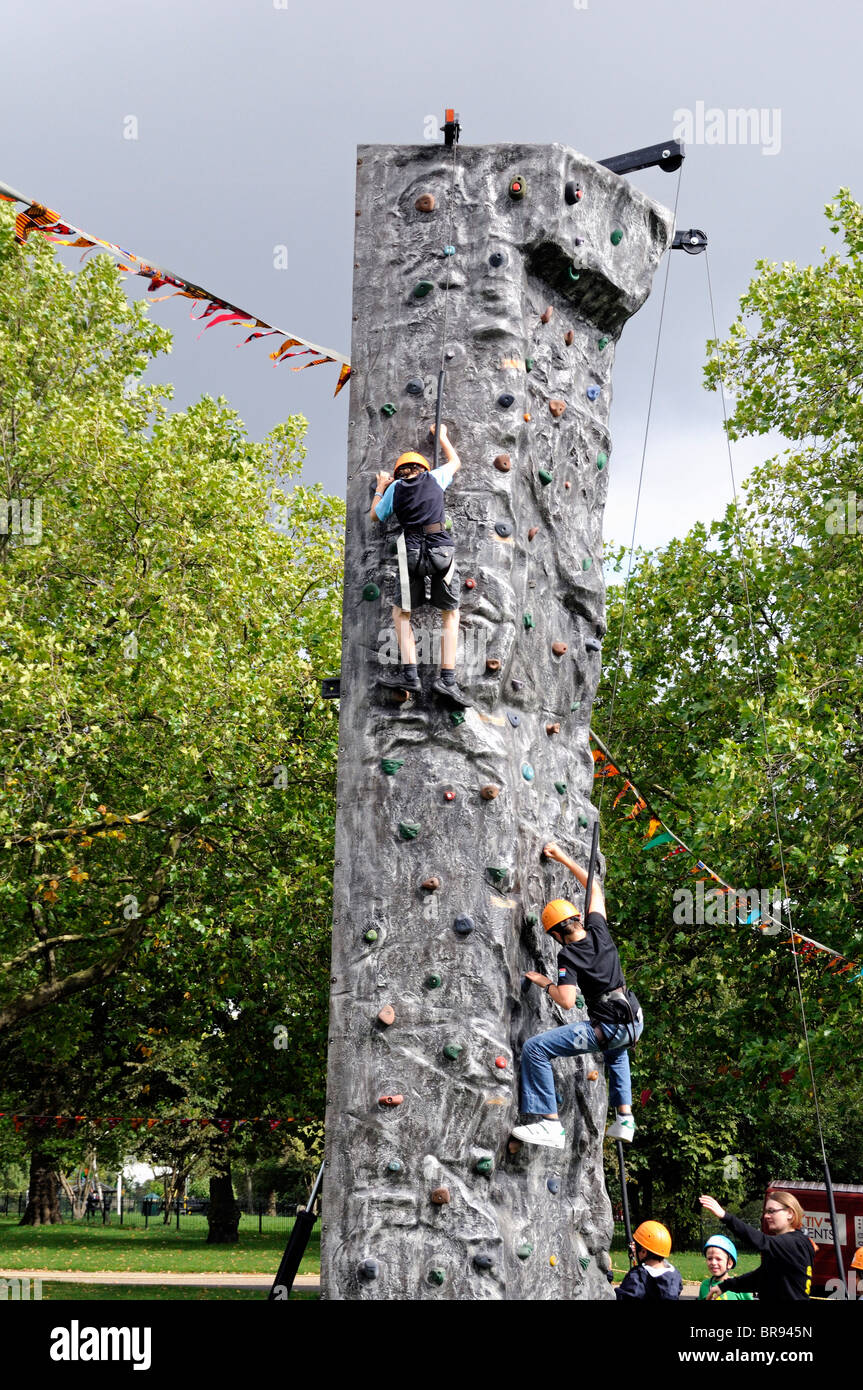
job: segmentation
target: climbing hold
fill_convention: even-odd
[[[436,974],[429,974],[425,980],[425,986],[430,989],[434,989],[440,987],[442,983],[442,980],[440,976]]]
[[[424,890],[431,892],[438,890],[442,884],[438,877],[430,877],[422,882],[421,887]]]
[[[381,407],[381,413],[388,417],[392,416],[397,412],[397,408],[392,402],[386,402]]]
[[[361,1278],[370,1281],[375,1279],[379,1276],[380,1268],[379,1263],[373,1259],[366,1259],[358,1266],[358,1273]]]
[[[551,1255],[549,1261],[550,1266],[555,1267],[557,1264],[557,1255]]]
[[[379,1022],[386,1026],[393,1024],[395,1020],[395,1012],[391,1005],[384,1005],[377,1015],[377,1018]]]
[[[587,638],[585,641],[585,650],[592,652],[599,652],[601,649],[601,642],[595,638]]]
[[[554,418],[559,418],[566,411],[566,402],[561,399],[551,399],[549,402],[549,408],[551,413]]]
[[[392,1095],[386,1095],[379,1097],[379,1104],[389,1107],[396,1107],[401,1105],[405,1098],[400,1094],[394,1094]]]
[[[583,829],[587,827],[589,822],[587,816],[583,813],[579,813],[578,817],[578,821],[579,827]]]
[[[596,401],[601,393],[601,386],[594,384],[587,388],[586,392],[588,399],[592,402]]]
[[[510,1154],[515,1154],[519,1152],[522,1146],[520,1142],[511,1138],[507,1144],[507,1149]]]
[[[509,408],[514,404],[515,398],[513,394],[508,392],[503,392],[498,398],[498,404],[503,408]]]
[[[523,417],[524,421],[528,422],[532,419],[530,413],[524,413]]]
[[[577,281],[580,277],[580,272],[576,271],[573,265],[569,265],[568,272],[569,277],[573,282]]]
[[[560,723],[548,723],[546,726],[546,731],[547,735],[551,736],[560,732]]]
[[[589,1266],[590,1262],[590,1256],[582,1256],[578,1258],[578,1263],[582,1271],[585,1272]]]
[[[610,340],[607,336],[602,336],[598,341],[598,350],[603,351],[608,344]]]
[[[582,560],[582,568],[584,572],[590,569],[592,564],[592,557],[587,557]]]
[[[475,1168],[477,1172],[487,1175],[493,1171],[493,1159],[489,1157],[481,1157],[476,1161]]]
[[[501,666],[501,661],[497,658],[486,658],[486,668],[488,671],[493,673],[499,671]]]
[[[493,800],[499,795],[500,787],[494,784],[486,784],[480,789],[480,793],[483,799],[488,800]]]
[[[424,394],[424,383],[421,379],[415,378],[409,380],[406,384],[405,389],[407,393],[416,396],[420,396]]]
[[[447,516],[444,522],[444,527],[447,532],[451,532],[453,527],[453,522],[451,517]]]
[[[516,1251],[518,1258],[525,1260],[533,1253],[533,1245],[526,1243],[519,1246]]]
[[[601,471],[606,465],[608,461],[608,456],[605,451],[601,451],[597,454],[596,463],[597,469]]]
[[[413,290],[413,296],[417,298],[422,298],[427,296],[434,288],[433,282],[428,280],[420,280],[415,286]]]
[[[524,683],[522,680],[512,679],[511,684],[513,690],[518,691],[523,687]]]
[[[456,250],[455,246],[451,245],[445,245],[443,248],[443,256],[450,256],[454,255]]]
[[[528,540],[531,541],[537,533],[539,529],[536,525],[528,529]]]
[[[447,802],[451,802],[456,799],[456,795],[455,791],[450,789],[444,792],[444,798]]]
[[[525,360],[525,368],[527,372],[531,372],[535,365],[535,359],[532,357],[527,357]]]
[[[567,204],[572,205],[581,200],[582,196],[582,192],[580,184],[574,181],[568,181],[565,186],[565,200]]]
[[[511,536],[512,528],[507,522],[497,522],[495,525],[495,533],[504,538]]]
[[[553,481],[553,475],[551,471],[543,469],[538,469],[538,477],[542,485],[546,486]]]
[[[492,1256],[485,1254],[478,1254],[473,1258],[473,1263],[477,1270],[482,1271],[490,1270],[493,1266],[494,1262]]]
[[[500,251],[496,251],[489,256],[489,264],[496,268],[507,264],[507,258],[504,252]]]
[[[565,795],[567,791],[567,785],[565,781],[559,781],[554,783],[555,789],[560,795]]]
[[[577,247],[581,246],[584,242],[584,238],[578,237],[574,237],[574,245]]]
[[[458,1060],[461,1053],[464,1050],[462,1046],[457,1044],[447,1044],[443,1049],[443,1053],[446,1058],[453,1061]]]
[[[387,1170],[391,1173],[398,1173],[402,1171],[402,1165],[400,1161],[396,1159],[388,1161]]]
[[[495,885],[500,886],[504,884],[508,878],[509,874],[509,869],[505,867],[493,866],[489,866],[486,870],[490,878]]]
[[[571,486],[571,482],[567,479],[564,483],[564,489],[566,490],[570,490]]]
[[[372,943],[378,939],[378,935],[377,931],[373,929],[369,929],[364,935],[364,940],[370,943]]]
[[[518,727],[520,722],[520,717],[517,713],[507,712],[507,717],[512,727]]]
[[[377,584],[370,582],[363,587],[362,594],[363,599],[367,601],[372,601],[380,597],[380,589]]]
[[[560,641],[555,641],[552,645],[552,650],[555,655],[562,656],[568,650],[567,643]]]
[[[434,1204],[440,1206],[445,1205],[450,1203],[450,1193],[448,1188],[442,1186],[432,1190],[430,1194],[430,1201]]]
[[[580,1008],[584,1007],[585,1003],[584,995],[578,994],[576,997],[576,1006]]]
[[[494,467],[501,472],[508,472],[511,468],[511,459],[508,454],[503,453],[496,456],[493,461]]]
[[[552,1176],[547,1179],[546,1186],[550,1193],[557,1195],[560,1189],[560,1180],[557,1176]]]
[[[526,186],[522,176],[516,176],[510,180],[508,190],[510,198],[514,200],[520,200],[525,196]]]
[[[450,718],[453,725],[458,726],[465,722],[465,715],[463,711],[459,710],[450,711]]]
[[[508,1064],[507,1058],[501,1055],[495,1058],[495,1067],[502,1070],[507,1068]]]
[[[550,322],[554,311],[552,306],[548,306],[543,312],[541,316],[541,321],[544,325]]]
[[[416,839],[422,826],[418,823],[406,822],[401,822],[398,827],[400,836],[405,840],[411,840]]]
[[[416,210],[425,213],[431,212],[435,206],[435,199],[433,194],[427,193],[423,193],[416,199],[415,206]]]
[[[571,328],[564,336],[564,341],[566,346],[571,346],[574,340],[574,332]]]
[[[588,1081],[595,1082],[598,1078],[599,1073],[595,1069],[587,1074]]]
[[[530,926],[534,926],[538,924],[539,918],[537,913],[527,913],[525,916],[525,923]]]
[[[474,924],[472,919],[466,916],[462,916],[455,919],[453,926],[454,931],[459,935],[464,936],[470,935],[474,929]]]
[[[531,782],[534,778],[534,768],[528,763],[523,763],[521,770],[524,780]]]
[[[391,759],[383,758],[380,763],[381,769],[386,775],[393,775],[397,773],[403,765],[403,760]]]
[[[610,233],[610,237],[611,243],[616,246],[620,243],[623,237],[623,231],[620,229],[616,229]]]
[[[436,1286],[441,1286],[444,1284],[446,1276],[444,1270],[436,1268],[429,1270],[428,1277],[428,1282]]]
[[[523,620],[524,628],[527,630],[534,628],[535,624],[532,615],[526,612],[523,616]]]

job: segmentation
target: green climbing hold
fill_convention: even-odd
[[[477,1172],[484,1174],[490,1174],[493,1170],[494,1165],[492,1157],[482,1157],[477,1160],[475,1167]]]
[[[459,710],[450,711],[450,718],[453,725],[458,726],[465,722],[465,715],[463,711]]]
[[[572,281],[577,281],[580,277],[580,273],[575,270],[573,266],[570,266],[568,272],[569,276]]]
[[[578,821],[579,827],[583,829],[587,827],[589,822],[587,816],[583,813],[578,814]]]
[[[563,781],[553,783],[557,792],[561,795],[566,794],[567,788],[567,784]]]
[[[392,1159],[387,1165],[387,1170],[391,1173],[397,1173],[402,1171],[402,1165],[400,1161],[396,1159]]]
[[[381,406],[381,413],[388,417],[393,416],[397,411],[396,405],[388,401]]]
[[[587,1256],[581,1256],[578,1260],[578,1264],[583,1272],[586,1271],[589,1266],[590,1262],[590,1258]]]
[[[541,468],[538,472],[539,479],[544,486],[550,484],[553,480],[553,474],[549,471]]]
[[[539,918],[537,913],[529,913],[525,915],[525,923],[530,926],[534,926],[538,924]]]
[[[487,868],[487,872],[493,883],[499,886],[505,883],[509,874],[508,868],[504,867],[497,867],[491,866]]]
[[[587,557],[582,560],[582,568],[584,572],[590,569],[592,564],[592,557]]]
[[[404,840],[412,840],[416,839],[422,826],[418,823],[406,822],[401,822],[398,827],[399,833]]]
[[[597,468],[601,471],[606,465],[608,461],[608,456],[605,451],[601,451],[597,454],[596,463]]]
[[[529,630],[535,627],[535,623],[531,614],[525,612],[523,619],[524,628]]]
[[[519,1246],[516,1252],[519,1259],[526,1260],[533,1252],[533,1245],[526,1243]]]
[[[446,1058],[453,1061],[457,1060],[464,1049],[461,1045],[453,1044],[447,1044],[443,1049],[443,1053]]]
[[[452,531],[453,523],[451,517],[447,516],[445,519],[444,524],[445,529],[448,533]]]
[[[607,336],[604,336],[599,339],[598,344],[598,350],[603,351],[606,347],[610,340]]]
[[[584,996],[578,994],[576,997],[576,1006],[580,1008],[584,1007],[585,1001]]]
[[[440,987],[442,983],[442,978],[436,974],[431,974],[426,977],[425,984],[427,988],[432,989]]]
[[[620,229],[615,229],[610,236],[611,244],[617,246],[623,238],[623,231]]]
[[[369,929],[364,935],[364,940],[370,943],[372,943],[378,939],[378,935],[377,931],[373,929]]]
[[[581,700],[571,702],[571,707],[570,705],[571,712],[575,711],[581,707]]]
[[[442,1286],[445,1282],[446,1275],[444,1270],[435,1268],[429,1271],[428,1278],[429,1283],[436,1286]]]
[[[385,758],[381,760],[380,766],[383,772],[388,775],[393,775],[399,771],[404,764],[403,760],[389,759]]]
[[[372,601],[380,597],[380,589],[377,584],[370,582],[363,587],[362,594],[363,599],[367,601]]]
[[[419,298],[426,297],[434,288],[433,282],[426,280],[421,280],[414,288],[413,293],[414,297]]]
[[[532,371],[535,364],[535,360],[532,356],[525,359],[525,368],[528,372]]]

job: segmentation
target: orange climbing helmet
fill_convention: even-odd
[[[402,465],[410,465],[417,466],[427,471],[431,471],[430,464],[423,456],[416,452],[408,451],[399,456],[394,467],[394,474]]]
[[[863,1247],[860,1247],[855,1251],[850,1268],[853,1269],[863,1271]]]
[[[580,919],[581,915],[580,911],[571,901],[560,899],[549,901],[543,911],[541,917],[543,928],[546,933],[568,920],[574,918]]]
[[[667,1257],[671,1250],[672,1243],[670,1233],[666,1227],[660,1223],[652,1220],[640,1223],[633,1234],[634,1241],[650,1253],[663,1258]]]

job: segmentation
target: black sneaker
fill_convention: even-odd
[[[391,673],[383,674],[378,677],[378,683],[386,687],[416,693],[422,690],[421,682],[418,676],[406,676],[403,672],[396,670]]]
[[[432,690],[455,705],[464,708],[474,708],[474,701],[462,692],[455,682],[447,683],[439,676],[432,684]]]

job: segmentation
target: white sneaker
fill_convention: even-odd
[[[613,1139],[619,1139],[628,1142],[633,1140],[636,1128],[633,1117],[629,1115],[617,1115],[616,1120],[606,1129],[606,1137]]]
[[[512,1137],[522,1142],[560,1149],[565,1148],[565,1130],[558,1120],[543,1119],[534,1123],[518,1126],[512,1130]]]

